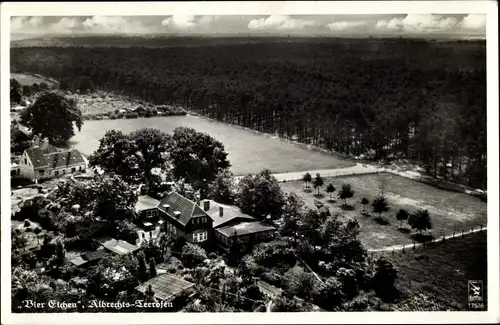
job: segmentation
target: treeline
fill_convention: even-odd
[[[279,42],[188,47],[150,48],[11,48],[11,65],[18,70],[40,73],[56,78],[88,76],[98,88],[134,95],[157,104],[183,105],[192,110],[209,117],[332,150],[373,159],[407,158],[417,160],[430,174],[486,189],[486,75],[484,42],[432,42],[417,40],[368,40],[348,41],[323,39],[323,41]]]

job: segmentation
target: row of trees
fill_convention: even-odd
[[[398,40],[394,41],[367,40],[356,44],[348,41],[325,39],[320,41],[280,42],[266,42],[209,47],[129,48],[125,56],[121,48],[14,48],[11,63],[14,68],[46,74],[59,79],[82,76],[90,78],[96,87],[138,96],[145,100],[161,104],[179,104],[216,119],[289,138],[328,149],[356,155],[368,154],[377,159],[394,157],[413,158],[422,164],[432,175],[463,180],[474,186],[486,187],[486,91],[485,42],[454,43]]]

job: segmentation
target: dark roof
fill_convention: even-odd
[[[176,295],[186,290],[195,286],[195,284],[184,280],[178,277],[173,276],[168,274],[162,274],[145,282],[135,288],[141,293],[145,293],[150,284],[154,293],[154,297],[164,301],[170,299]]]
[[[48,162],[43,152],[40,148],[41,147],[31,147],[27,149],[26,148],[26,153],[29,157],[34,168],[38,168],[48,166]]]
[[[95,260],[100,259],[107,256],[108,255],[106,251],[102,249],[87,253],[82,255],[82,258],[87,261],[91,261]]]
[[[210,200],[210,208],[206,213],[210,216],[213,221],[213,227],[216,228],[222,226],[228,222],[237,218],[245,219],[249,221],[256,220],[255,218],[249,215],[242,213],[240,209],[236,207],[228,205],[221,204],[214,201]],[[223,214],[224,215],[220,216],[220,207],[224,208],[223,209]],[[204,202],[202,200],[201,204],[202,208],[204,206]]]
[[[208,216],[196,203],[188,199],[180,194],[176,192],[170,192],[166,197],[162,199],[160,204],[159,209],[166,213],[169,217],[175,219],[180,223],[185,226],[189,221],[193,217]],[[176,217],[174,215],[175,210],[180,212],[180,216]],[[170,206],[168,212],[164,207],[165,203]]]
[[[85,159],[84,161],[82,154],[77,150],[74,149],[72,150],[63,151],[46,154],[45,157],[47,160],[49,167],[56,169],[58,168],[75,166],[78,165],[85,164]]]
[[[228,237],[234,236],[235,231],[238,236],[243,235],[262,232],[277,229],[274,227],[269,225],[262,222],[244,222],[231,226],[220,228],[215,230]]]
[[[138,212],[155,208],[159,206],[160,202],[160,201],[147,195],[140,195],[142,196],[138,196],[138,198],[137,202],[135,206],[135,210]]]
[[[95,240],[105,248],[117,254],[122,255],[132,252],[133,252],[138,249],[138,247],[127,242],[123,240],[118,240],[113,238],[107,237],[103,238],[102,238]]]
[[[44,143],[40,145],[34,145],[25,150],[30,159],[32,163],[34,168],[49,167],[54,169],[64,167],[70,167],[76,165],[80,165],[85,163],[83,157],[79,151],[75,149],[69,150],[61,150],[52,145],[47,143]]]

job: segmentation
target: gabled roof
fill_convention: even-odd
[[[249,215],[242,213],[240,209],[234,206],[226,205],[210,200],[210,208],[206,213],[210,216],[213,221],[213,227],[216,228],[222,226],[232,220],[237,218],[242,219],[249,221],[253,221],[257,219]],[[220,216],[220,210],[221,206],[223,209],[223,214],[224,215]]]
[[[162,274],[158,276],[147,281],[136,287],[136,290],[144,294],[150,284],[154,293],[154,297],[164,301],[172,298],[176,295],[186,290],[195,286],[195,284],[187,281],[178,277],[167,274]]]
[[[34,168],[38,168],[48,166],[49,164],[43,152],[40,147],[30,147],[25,151],[28,156],[29,157]]]
[[[155,208],[159,206],[160,202],[160,201],[147,195],[140,195],[135,206],[135,210],[138,212]]]
[[[196,203],[190,200],[175,191],[170,193],[160,201],[159,209],[167,214],[171,218],[176,220],[185,226],[191,218],[195,217],[208,216],[206,212],[201,209]],[[180,215],[177,217],[173,216],[175,211],[179,211]],[[170,206],[167,211],[164,207],[166,204]]]
[[[69,167],[77,165],[85,164],[82,154],[76,149],[66,150],[61,150],[52,145],[48,143],[44,143],[41,145],[34,145],[27,149],[26,148],[26,153],[30,159],[32,163],[34,168],[49,167],[55,169],[65,167]]]
[[[271,230],[275,230],[276,228],[267,224],[263,222],[244,222],[232,226],[220,228],[216,230],[227,237],[231,237],[236,233],[237,237],[238,236],[249,234],[262,232]]]
[[[50,153],[45,155],[47,161],[50,168],[56,169],[58,168],[75,166],[85,164],[83,157],[79,151],[75,149],[72,150],[62,151]]]

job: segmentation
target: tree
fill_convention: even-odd
[[[32,95],[33,91],[32,92],[32,87],[29,85],[23,85],[22,87],[22,91],[23,95],[28,97]]]
[[[207,258],[206,251],[201,247],[195,244],[191,243],[188,242],[182,249],[181,258],[185,265],[189,267],[193,267],[198,265],[203,262]]]
[[[372,203],[373,211],[374,212],[379,214],[379,218],[381,217],[381,213],[386,212],[389,210],[388,204],[386,199],[385,196],[381,195],[378,195],[373,201]]]
[[[92,217],[99,217],[104,220],[111,221],[126,219],[128,217],[132,217],[130,213],[137,202],[137,195],[133,189],[117,175],[112,174],[97,175],[92,179],[88,181],[70,182],[64,182],[60,183],[54,192],[54,196],[57,197],[64,202],[63,211],[70,211],[74,205],[78,204],[79,208],[82,213],[88,212]]]
[[[145,255],[144,256],[144,252],[140,251],[137,255],[137,269],[140,279],[144,281],[148,278],[148,272]]]
[[[418,229],[420,236],[423,230],[431,229],[432,227],[430,215],[429,216],[428,210],[423,209],[419,209],[416,213],[410,215],[408,221],[409,225],[414,229]]]
[[[398,271],[390,261],[383,257],[381,257],[376,261],[375,272],[373,281],[375,288],[376,293],[380,296],[384,298],[389,298],[394,290],[394,282],[398,277]]]
[[[186,178],[197,189],[200,183],[214,181],[218,173],[230,167],[226,152],[223,144],[207,134],[199,132],[192,128],[179,127],[174,130],[173,140],[175,144],[171,154],[173,166],[173,172],[176,178]]]
[[[366,211],[366,205],[370,204],[369,203],[369,200],[367,198],[363,197],[360,203],[363,205],[363,211]]]
[[[153,285],[149,284],[145,292],[145,294],[147,301],[154,301],[154,297],[155,293],[152,288],[152,286]]]
[[[83,123],[82,112],[77,108],[75,99],[68,97],[61,92],[51,91],[43,94],[37,98],[34,104],[23,110],[20,116],[21,123],[31,129],[33,134],[41,136],[43,138],[48,138],[50,142],[62,142],[68,140],[75,135],[73,125],[74,123],[80,132]]]
[[[154,258],[150,258],[149,261],[149,274],[150,278],[153,278],[157,276],[156,262],[155,262]]]
[[[322,185],[323,187],[324,181],[322,177],[321,177],[319,173],[317,173],[315,179],[313,181],[313,186],[318,189],[318,194],[319,196],[319,192]]]
[[[41,228],[37,227],[33,230],[33,232],[37,237],[37,242],[38,246],[40,245],[39,242],[39,235],[41,232]]]
[[[342,283],[335,277],[328,277],[324,283],[320,283],[317,288],[314,289],[313,294],[313,299],[314,303],[323,308],[332,311],[337,307],[341,305],[345,298],[345,296],[342,290]]]
[[[228,255],[228,265],[233,266],[237,266],[240,262],[245,252],[245,247],[242,241],[238,237],[236,231],[232,237],[231,236]]]
[[[347,199],[349,199],[353,197],[355,192],[352,189],[350,184],[342,184],[341,190],[339,191],[338,196],[339,198],[344,200],[345,202],[344,206],[345,205],[347,205]]]
[[[234,177],[232,173],[228,169],[224,169],[217,174],[215,179],[208,187],[208,196],[217,202],[229,204],[233,204],[236,196],[236,186]]]
[[[408,219],[409,215],[407,211],[404,209],[400,209],[397,214],[396,217],[400,222],[400,228],[402,228],[402,222]]]
[[[305,182],[305,186],[308,187],[308,183],[312,181],[312,177],[310,173],[306,172],[303,176],[303,181]]]
[[[21,85],[17,80],[12,78],[11,80],[10,78],[10,102],[13,103],[19,104],[21,102],[22,98],[22,89]]]
[[[65,260],[66,254],[66,250],[64,246],[64,244],[60,238],[59,237],[56,241],[55,249],[54,254],[54,263],[57,265],[63,265]]]
[[[302,215],[304,212],[304,208],[305,202],[293,192],[286,195],[285,203],[283,207],[282,215],[284,220],[283,228],[281,230],[281,234],[285,236],[291,236],[295,235],[298,228],[298,223],[302,217]]]
[[[127,135],[119,131],[113,130],[107,131],[105,135],[100,141],[99,147],[89,158],[89,164],[92,166],[97,166],[108,172],[113,172],[123,177],[128,181],[144,181],[147,185],[152,181],[153,177],[152,173],[153,169],[157,168],[164,172],[169,170],[169,154],[173,145],[172,138],[167,134],[156,129],[148,128],[140,129]]]
[[[328,184],[328,185],[326,189],[326,192],[330,194],[330,201],[332,198],[332,194],[336,189],[332,183]]]
[[[276,218],[281,215],[285,200],[283,193],[276,178],[271,173],[269,170],[264,170],[256,175],[248,175],[239,180],[237,198],[236,202],[243,212],[259,219],[263,219],[270,214],[272,218]]]
[[[274,300],[273,309],[271,309],[275,312],[297,312],[301,311],[300,305],[298,303],[293,297],[291,298],[284,295],[280,295]]]

